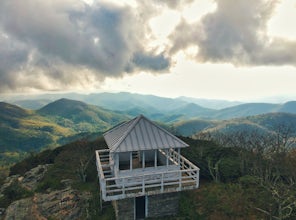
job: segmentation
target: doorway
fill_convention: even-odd
[[[136,197],[135,199],[135,203],[136,219],[143,219],[145,218],[146,210],[146,200],[145,196],[141,196],[143,197]]]

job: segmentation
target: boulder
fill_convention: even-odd
[[[56,190],[46,194],[36,193],[33,197],[19,200],[14,202],[7,208],[5,218],[3,219],[7,220],[14,219],[14,220],[21,219],[28,219],[32,220],[37,219],[41,220],[50,218],[55,219],[61,219],[65,220],[76,219],[83,219],[83,218],[87,212],[89,201],[91,197],[90,193],[84,192],[80,192],[71,188],[72,187],[67,187],[66,189]]]

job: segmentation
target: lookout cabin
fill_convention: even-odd
[[[101,199],[104,201],[112,201],[117,219],[142,219],[146,217],[157,217],[177,214],[178,210],[178,204],[179,192],[183,190],[195,189],[199,187],[199,168],[181,155],[181,149],[189,146],[187,144],[169,132],[142,115],[124,123],[122,123],[109,130],[103,135],[109,149],[98,150],[95,152],[96,156],[96,162],[100,186]]]

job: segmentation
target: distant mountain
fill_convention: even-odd
[[[123,121],[128,120],[127,116],[110,111],[96,106],[88,105],[82,102],[65,99],[61,99],[49,104],[37,111],[23,109],[15,105],[2,102],[0,102],[0,153],[6,151],[37,151],[45,147],[54,147],[60,144],[86,137],[92,139],[95,134],[99,135],[102,132]]]
[[[217,119],[227,119],[243,117],[268,113],[277,112],[278,112],[280,108],[279,104],[259,103],[249,103],[247,104],[243,104],[227,108],[222,109],[216,112],[217,113],[212,116],[212,118]]]
[[[191,121],[192,126],[190,126],[190,120],[187,124],[187,130],[191,130],[191,134],[195,129],[196,137],[202,137],[201,134],[209,134],[214,137],[217,134],[235,135],[239,134],[244,136],[253,135],[260,135],[264,136],[273,135],[280,130],[284,131],[289,133],[289,135],[296,136],[296,114],[284,113],[269,113],[265,114],[234,119],[219,121],[206,121],[208,126],[203,129],[197,128],[197,130],[194,126],[194,122],[195,121]],[[182,124],[174,124],[175,130],[182,131]],[[180,133],[185,135],[186,133]]]
[[[218,124],[219,124],[218,122],[207,120],[195,119],[193,120],[186,120],[177,122],[172,124],[173,130],[173,132],[178,135],[185,136],[191,136],[206,129],[214,127]]]
[[[37,99],[35,100],[19,100],[13,101],[13,105],[14,104],[26,109],[36,110],[39,109],[48,104],[52,101],[48,99]]]
[[[69,126],[73,129],[78,132],[94,132],[107,130],[110,126],[115,125],[123,121],[128,119],[128,117],[97,106],[87,104],[82,102],[63,98],[49,104],[48,104],[36,112],[44,116],[53,116],[56,123],[60,125],[65,127]]]
[[[116,99],[116,94],[109,95],[109,99],[101,99],[100,103],[108,103],[114,107],[117,105],[123,107],[116,110],[109,110],[106,108],[87,104],[81,101],[67,99],[63,98],[50,103],[37,110],[28,110],[11,104],[0,102],[0,153],[6,151],[27,151],[38,150],[45,147],[52,147],[85,137],[89,139],[93,139],[98,135],[115,125],[138,115],[142,114],[155,121],[178,135],[189,136],[193,136],[201,132],[206,132],[211,133],[219,131],[229,133],[238,131],[243,132],[259,132],[263,134],[268,134],[281,125],[289,126],[296,131],[296,114],[294,114],[296,102],[290,102],[283,104],[253,103],[240,105],[219,110],[208,109],[193,103],[188,103],[184,101],[178,101],[171,99],[148,96],[146,100],[141,100],[142,95],[128,94],[120,94],[122,100],[117,103],[109,102]],[[126,106],[123,108],[124,100],[128,100]],[[93,98],[98,96],[92,95]]]
[[[167,112],[175,109],[183,105],[188,104],[187,102],[180,100],[169,98],[160,97],[152,95],[145,95],[135,94],[124,92],[119,93],[105,93],[91,94],[86,97],[84,101],[89,103],[113,110],[119,110],[126,111],[135,108],[140,108],[148,110],[150,112]]]
[[[285,129],[289,130],[290,133],[295,133],[296,135],[296,114],[288,113],[283,113],[279,112],[281,113],[271,113],[260,115],[252,116],[245,118],[250,121],[266,128],[267,129],[272,130]]]
[[[19,118],[27,116],[31,114],[32,113],[28,110],[23,109],[19,107],[18,106],[3,102],[0,102],[0,118],[2,119],[6,119]]]
[[[280,106],[278,110],[276,111],[280,112],[283,112],[296,114],[296,101],[289,101],[291,102],[287,102]]]
[[[21,108],[17,106],[2,102],[0,105],[0,151],[16,151],[21,150],[26,151],[37,150],[43,147],[48,147],[56,144],[56,141],[59,137],[72,135],[73,133],[70,128],[62,127],[56,124],[45,118],[40,116],[33,111],[26,110]]]
[[[202,106],[206,108],[215,109],[217,110],[234,106],[238,105],[243,104],[242,102],[234,101],[221,100],[211,99],[189,98],[191,97],[180,96],[182,97],[177,98],[177,99],[185,101],[190,103],[194,103],[198,105]]]
[[[170,112],[170,113],[183,115],[183,117],[187,119],[194,118],[206,118],[211,115],[215,114],[217,110],[206,108],[203,107],[193,103],[189,103],[189,104],[184,105]]]
[[[119,93],[104,93],[82,94],[75,93],[57,94],[44,94],[36,96],[32,96],[32,101],[29,100],[28,96],[19,96],[17,101],[13,100],[19,105],[27,108],[34,109],[41,105],[45,104],[50,100],[55,101],[63,97],[68,99],[80,101],[86,104],[98,106],[104,109],[110,109],[113,113],[122,114],[132,117],[143,114],[152,119],[161,122],[170,123],[197,118],[202,119],[216,119],[221,120],[244,117],[275,112],[279,112],[296,113],[295,101],[288,102],[283,104],[259,103],[246,103],[242,104],[238,102],[233,102],[222,100],[198,99],[185,97],[173,98],[168,98],[151,95],[145,95],[123,92]],[[206,107],[204,106],[210,106],[213,108]],[[72,111],[73,109],[66,110]]]

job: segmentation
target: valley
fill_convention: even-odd
[[[5,102],[0,102],[0,149],[1,165],[13,162],[31,152],[37,152],[43,149],[53,148],[82,138],[92,140],[115,125],[142,114],[158,123],[179,136],[187,136],[195,138],[213,138],[223,134],[232,135],[240,133],[251,134],[257,133],[267,136],[274,135],[275,130],[284,125],[289,127],[292,132],[296,130],[296,102],[291,101],[283,104],[255,103],[246,103],[220,109],[213,109],[196,104],[198,100],[182,98],[173,99],[148,95],[143,95],[127,93],[102,93],[89,95],[75,94],[64,94],[65,98],[60,98],[61,95],[44,95],[30,99],[11,100],[11,103]],[[220,105],[238,104],[219,101]],[[291,137],[295,135],[295,131],[290,133]],[[213,100],[210,105],[215,105]],[[50,101],[57,98],[61,99]],[[76,98],[76,100],[68,98]]]
[[[181,153],[201,169],[201,187],[193,192],[182,192],[180,196],[179,211],[177,218],[193,219],[197,217],[203,219],[217,219],[242,218],[251,219],[264,218],[268,215],[280,219],[283,212],[292,219],[296,216],[293,200],[295,193],[293,186],[295,179],[294,167],[295,163],[296,123],[295,102],[280,104],[256,103],[246,103],[219,109],[213,109],[183,100],[123,93],[124,94],[108,94],[106,98],[101,97],[100,102],[92,96],[83,96],[85,100],[76,100],[68,98],[27,100],[0,103],[0,184],[0,208],[5,211],[6,217],[29,216],[33,213],[35,217],[42,216],[49,218],[62,216],[75,206],[72,218],[114,219],[115,215],[111,205],[103,204],[103,211],[99,209],[100,203],[93,150],[107,148],[101,133],[120,123],[142,114],[152,119],[159,125],[181,137],[190,147]],[[61,208],[57,208],[63,199],[62,194],[70,198],[68,203]],[[279,197],[273,192],[282,192],[286,199]],[[291,212],[285,212],[287,206],[291,207]],[[267,203],[274,208],[271,212]],[[56,208],[48,208],[50,203]],[[81,175],[86,176],[82,180]]]

